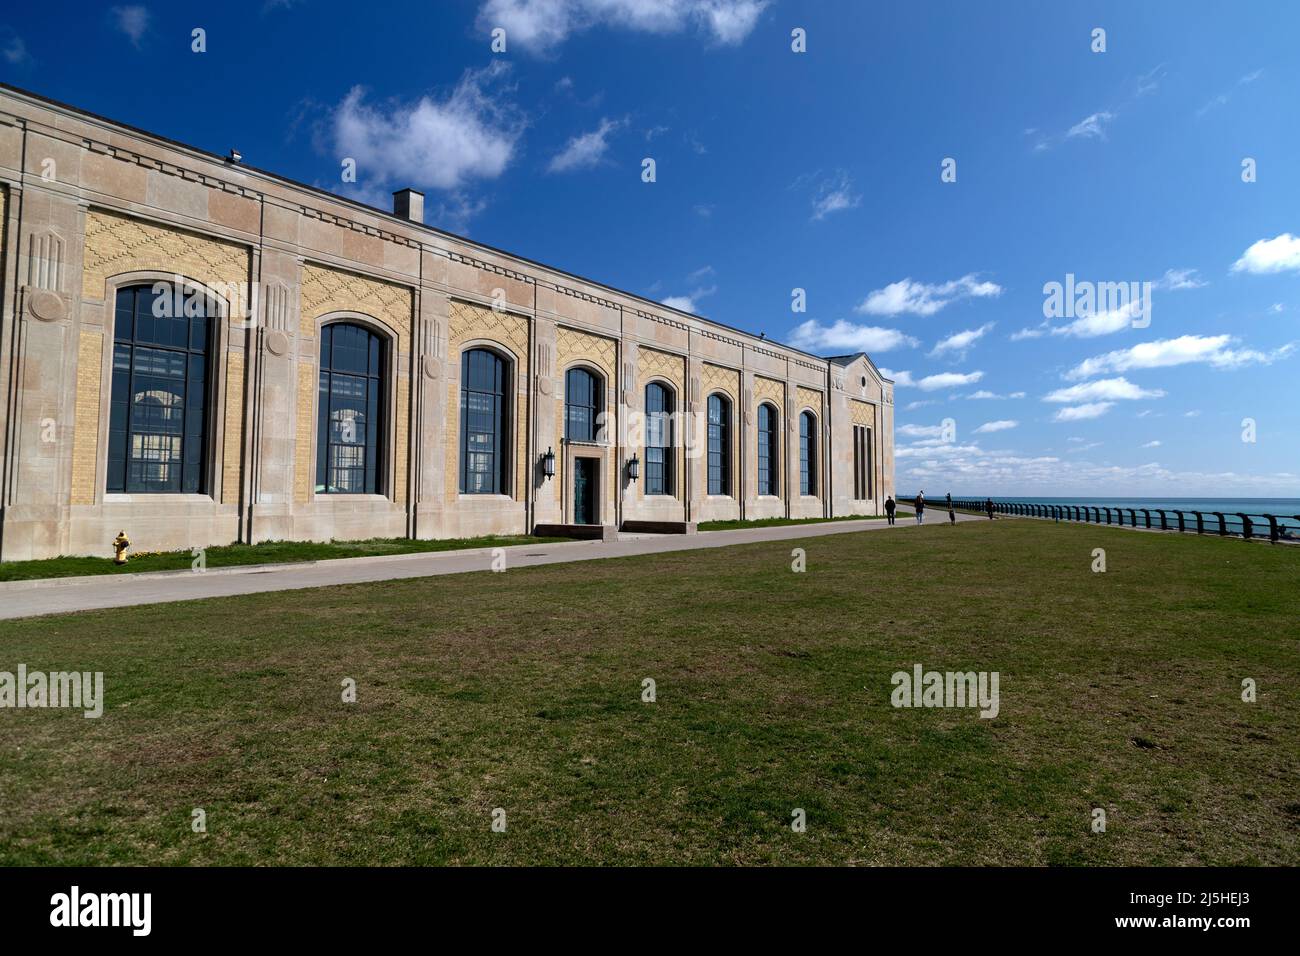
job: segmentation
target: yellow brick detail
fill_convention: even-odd
[[[350,272],[308,264],[302,268],[301,301],[301,331],[304,337],[314,338],[317,321],[321,316],[334,312],[349,311],[371,316],[385,323],[398,333],[398,354],[404,354],[409,350],[413,305],[413,294],[410,288]]]
[[[527,391],[529,379],[529,320],[524,317],[452,299],[449,309],[449,335],[447,363],[457,371],[448,380],[445,438],[445,487],[447,499],[454,502],[459,489],[459,425],[460,405],[458,385],[462,346],[466,342],[485,341],[497,344],[516,357],[516,366],[513,370],[514,399],[510,406],[510,419],[515,439],[515,482],[509,493],[517,500],[525,500],[528,489],[527,421],[530,413]]]
[[[295,479],[295,499],[300,503],[309,501],[315,482],[315,462],[313,454],[313,439],[315,428],[315,419],[313,412],[315,393],[317,386],[317,370],[315,366],[304,363],[299,365],[296,404]]]
[[[774,405],[779,413],[783,413],[785,392],[785,384],[780,381],[762,377],[755,377],[754,391],[755,405],[755,412],[759,403],[767,401]]]
[[[708,394],[715,391],[722,391],[732,400],[734,409],[740,394],[739,373],[735,370],[707,364],[703,365],[702,380],[703,397],[707,398]]]
[[[874,425],[874,409],[871,404],[854,399],[850,399],[851,418],[853,424],[871,427]]]
[[[222,474],[222,504],[239,504],[240,496],[243,431],[244,379],[245,366],[244,356],[241,352],[228,352],[227,364]]]
[[[605,376],[607,389],[612,388],[616,359],[616,344],[613,340],[572,329],[561,327],[557,329],[556,353],[557,357],[556,367],[558,376],[562,376],[571,364],[585,361],[601,369]]]
[[[820,424],[822,413],[822,393],[799,385],[796,390],[796,402],[799,412],[806,408],[811,408],[817,416]]]
[[[73,451],[72,504],[94,504],[97,471],[102,377],[103,335],[82,329],[79,337]]]
[[[90,210],[86,217],[82,291],[85,298],[102,299],[105,294],[105,284],[108,277],[134,271],[153,271],[181,275],[209,286],[229,299],[247,295],[249,276],[249,251],[245,246],[168,227],[159,226],[103,210]]]

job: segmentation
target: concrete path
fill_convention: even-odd
[[[73,577],[0,583],[0,620],[51,614],[216,597],[492,570],[494,548],[438,552],[325,560],[308,563],[248,566],[222,569]],[[699,533],[694,535],[627,535],[614,542],[580,541],[503,547],[507,569],[552,564],[721,547],[758,542],[804,539],[826,535],[891,529],[885,520],[847,521]],[[941,509],[931,509],[922,532],[948,522]],[[892,530],[916,529],[915,519],[901,517]],[[981,520],[976,516],[958,513],[957,521]]]

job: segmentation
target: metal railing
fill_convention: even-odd
[[[1266,538],[1273,542],[1285,541],[1300,542],[1300,515],[1279,515],[1268,513],[1229,512],[1075,504],[1049,504],[994,499],[992,503],[994,514],[1094,523],[1118,526],[1244,538],[1248,540]],[[952,505],[957,510],[987,513],[987,500],[952,498]],[[946,498],[926,498],[927,508],[942,511],[948,507]],[[899,505],[905,507],[916,502],[914,496],[897,498]]]

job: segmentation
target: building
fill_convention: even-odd
[[[69,554],[107,555],[120,529],[142,550],[194,548],[238,541],[465,537],[562,525],[689,532],[705,520],[878,514],[893,488],[893,386],[865,355],[817,357],[423,225],[421,194],[401,190],[389,214],[178,143],[9,87],[0,87],[0,200],[3,312],[0,328],[0,559],[19,560]]]

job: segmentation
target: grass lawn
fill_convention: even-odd
[[[707,550],[0,622],[0,670],[103,670],[107,702],[101,720],[56,710],[0,710],[0,863],[9,864],[1300,864],[1300,549],[1036,521],[1001,520],[839,535]],[[890,675],[918,663],[930,669],[1000,672],[1000,716],[982,721],[973,710],[892,709]],[[807,573],[791,573],[791,548],[806,549]],[[341,680],[356,679],[358,703],[341,703]],[[191,833],[192,809],[207,811],[207,834]],[[1258,702],[1241,702],[1242,678],[1257,681]],[[1089,831],[1095,807],[1107,810],[1106,833]],[[807,832],[791,832],[792,809],[806,810]],[[656,680],[657,702],[641,702],[643,678]],[[1096,547],[1106,549],[1107,573],[1090,571]],[[490,830],[495,807],[506,809],[506,832]]]
[[[789,518],[779,517],[758,519],[705,521],[698,524],[697,531],[739,530],[743,529],[812,524],[820,524],[839,521],[886,520],[886,516],[862,515],[826,517],[803,518]],[[905,512],[897,512],[895,516],[902,516]]]
[[[283,541],[217,546],[203,549],[207,568],[317,561],[330,559],[431,552],[476,548],[489,548],[567,540],[519,535],[437,540],[373,539],[350,541],[308,542]],[[129,560],[125,565],[116,565],[111,557],[59,557],[48,559],[0,563],[0,582],[99,574],[115,574],[160,571],[190,570],[195,559],[191,550],[128,554]]]

